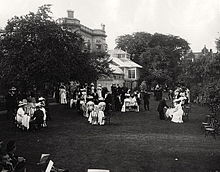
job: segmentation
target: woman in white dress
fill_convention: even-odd
[[[121,111],[122,112],[126,112],[127,110],[128,108],[129,110],[130,104],[130,100],[131,102],[130,96],[131,95],[127,93],[126,92],[125,97]]]
[[[65,86],[62,85],[59,90],[60,92],[60,103],[63,104],[67,104],[66,93],[66,91]]]
[[[105,103],[103,98],[101,99],[100,97],[99,101],[100,101],[98,105],[98,111],[99,109],[98,114],[98,124],[103,125],[105,124],[105,119],[104,121],[105,116],[104,113],[106,105],[106,103]]]
[[[16,120],[18,124],[17,126],[22,128],[23,129],[29,129],[30,116],[27,115],[25,111],[25,105],[27,105],[27,103],[25,103],[21,101],[20,100],[18,107],[19,107],[17,111],[17,113],[15,119]]]
[[[88,117],[88,122],[91,123],[92,123],[92,115],[91,114],[93,110],[94,112],[94,106],[95,106],[94,102],[90,101],[89,100],[86,104],[86,117]]]
[[[184,113],[182,108],[181,101],[177,101],[179,102],[176,102],[176,104],[172,114],[171,113],[172,117],[171,121],[177,123],[183,123],[182,117]]]
[[[98,114],[99,110],[98,105],[94,105],[94,110],[90,113],[91,117],[91,124],[94,125],[98,125]]]

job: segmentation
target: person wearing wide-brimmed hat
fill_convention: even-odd
[[[15,119],[17,123],[17,125],[18,127],[24,129],[22,130],[26,129],[29,129],[29,126],[30,116],[28,116],[25,112],[25,107],[27,104],[26,102],[20,101],[18,105],[18,108],[17,113]]]
[[[17,113],[15,119],[16,120],[18,124],[22,124],[23,119],[25,114],[25,106],[26,104],[24,102],[20,101],[18,105],[18,108]]]

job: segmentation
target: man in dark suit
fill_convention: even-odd
[[[38,104],[36,106],[36,111],[35,111],[33,116],[30,122],[31,127],[34,126],[35,128],[36,129],[42,128],[41,127],[44,122],[43,117],[44,117],[44,113],[43,112],[40,108],[40,106],[42,105]]]
[[[161,120],[165,120],[165,115],[164,108],[166,108],[164,107],[169,108],[166,103],[166,99],[163,99],[159,102],[157,110],[159,112],[159,116]]]
[[[150,110],[149,105],[150,94],[146,91],[144,91],[143,96],[144,105],[144,109],[149,111]]]

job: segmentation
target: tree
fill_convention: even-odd
[[[216,39],[216,47],[218,52],[220,52],[220,38]]]
[[[218,54],[206,54],[202,55],[197,59],[193,61],[186,57],[181,62],[181,75],[179,75],[179,80],[180,80],[185,83],[191,88],[191,93],[192,99],[196,99],[198,97],[203,97],[203,103],[209,103],[207,104],[213,103],[214,100],[215,103],[220,103],[220,55]]]
[[[111,74],[111,71],[109,67],[109,55],[105,52],[94,52],[90,53],[86,53],[82,56],[84,56],[84,59],[82,63],[84,63],[84,64],[78,71],[78,76],[80,76],[76,79],[82,82],[93,82],[97,80],[101,75],[107,75],[107,76]]]
[[[119,36],[116,40],[117,46],[116,47],[126,51],[131,54],[133,60],[143,66],[142,74],[141,76],[141,80],[146,80],[149,84],[154,81],[154,82],[158,82],[162,84],[167,83],[172,83],[176,81],[180,72],[180,62],[182,57],[187,53],[190,48],[188,42],[183,39],[177,36],[169,35],[165,35],[157,33],[153,35],[145,32],[137,32],[130,35]]]
[[[139,61],[140,55],[144,52],[145,52],[148,47],[149,47],[148,44],[150,42],[152,35],[150,33],[142,32],[136,32],[131,35],[127,34],[128,35],[119,36],[116,40],[116,44],[117,44],[116,48],[121,48],[123,50],[128,52],[131,56],[132,60],[133,60],[138,63]]]
[[[51,17],[50,5],[44,5],[39,8],[36,14],[32,12],[24,16],[18,17],[14,17],[10,20],[8,22],[3,35],[0,40],[0,49],[2,53],[0,54],[1,60],[0,58],[1,79],[6,86],[8,86],[13,84],[25,89],[35,85],[39,88],[44,85],[44,83],[48,83],[66,82],[72,80],[77,80],[84,81],[89,78],[93,79],[97,78],[98,72],[92,72],[97,70],[95,64],[99,64],[102,63],[100,59],[87,53],[83,53],[83,40],[81,36],[76,33],[73,33],[61,28]]]

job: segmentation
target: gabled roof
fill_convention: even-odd
[[[123,59],[119,59],[125,64],[126,67],[133,67],[142,68],[142,66],[136,63],[131,60],[126,58],[121,58]]]
[[[118,66],[111,64],[109,64],[110,69],[114,71],[112,72],[115,74],[124,74],[124,73]]]
[[[128,58],[126,57],[129,57],[129,54],[126,52],[120,49],[116,49],[112,50],[109,50],[108,53],[110,55],[110,59],[109,60],[115,65],[119,67],[135,68],[142,68],[142,66],[134,62]],[[124,54],[126,55],[120,58],[117,56],[122,54]]]
[[[116,57],[110,57],[110,60],[116,65],[120,67],[136,68],[142,68],[142,66],[136,63],[129,59],[125,58],[120,58],[120,59]]]

